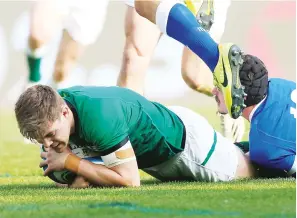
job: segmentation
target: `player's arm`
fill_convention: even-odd
[[[83,177],[90,183],[95,185],[110,186],[140,186],[140,179],[135,154],[129,139],[128,128],[125,116],[125,112],[122,107],[121,100],[107,99],[105,101],[99,102],[94,101],[86,102],[85,107],[85,114],[83,114],[84,119],[82,123],[82,127],[85,134],[85,139],[87,142],[96,146],[96,150],[100,152],[104,163],[104,165],[98,165],[80,158],[67,149],[65,149],[62,153],[58,153],[51,147],[48,152],[42,152],[42,154],[45,159],[40,166],[48,165],[48,167],[44,173],[45,177],[50,171],[57,171],[65,169],[75,173],[79,176]]]
[[[79,159],[78,157],[69,157],[73,159],[74,166],[68,166],[66,161],[65,167],[69,169],[73,167],[72,171],[75,171],[75,167],[77,170],[77,174],[85,178],[89,182],[94,185],[111,186],[125,186],[123,187],[132,186],[140,186],[140,178],[137,164],[135,155],[132,147],[130,142],[127,137],[122,143],[123,145],[119,148],[112,152],[103,156],[102,157],[105,165],[98,165],[93,163],[86,160]],[[77,159],[77,163],[75,163],[75,159]],[[71,165],[72,161],[70,160]]]
[[[122,108],[121,101],[111,99],[98,103],[90,102],[86,116],[86,125],[83,131],[87,132],[87,141],[96,146],[98,151],[100,151],[104,165],[100,165],[94,164],[86,160],[82,160],[71,156],[75,164],[75,159],[77,159],[76,163],[77,163],[73,170],[77,170],[77,174],[85,178],[89,182],[94,185],[113,186],[140,186],[140,179],[135,154],[132,146],[129,140],[129,135],[128,133],[129,129],[126,122],[125,113]],[[92,113],[92,117],[88,115]]]
[[[112,149],[105,153],[102,157],[105,165],[98,165],[91,162],[87,160],[82,159],[71,152],[67,149],[60,153],[59,153],[52,148],[50,148],[48,152],[42,152],[41,156],[47,160],[41,162],[40,166],[48,165],[48,167],[44,172],[44,176],[46,176],[52,171],[57,171],[65,169],[75,173],[80,177],[83,177],[88,183],[78,181],[70,187],[81,188],[89,187],[89,183],[95,186],[120,186],[124,187],[133,186],[140,186],[140,178],[137,164],[135,155],[132,147],[130,142],[127,137],[117,146],[113,146]]]

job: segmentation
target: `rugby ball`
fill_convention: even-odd
[[[104,165],[102,158],[95,152],[89,152],[79,147],[74,144],[70,143],[69,146],[72,152],[78,156],[93,163],[98,164]],[[62,184],[72,184],[76,177],[76,174],[70,171],[66,170],[61,170],[63,171],[54,171],[48,174],[48,177],[55,182]],[[42,144],[41,149],[41,151],[45,152],[44,146]],[[47,166],[45,166],[44,165],[43,170],[44,172],[47,168]]]

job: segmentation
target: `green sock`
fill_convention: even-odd
[[[239,142],[233,143],[238,147],[245,153],[249,152],[249,142],[247,141],[241,141],[243,142]]]
[[[27,61],[29,69],[29,81],[32,82],[36,82],[40,81],[41,77],[40,69],[41,59],[40,57],[38,58],[32,56],[27,54]]]

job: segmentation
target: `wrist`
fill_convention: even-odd
[[[68,170],[77,174],[78,172],[80,163],[82,159],[75,155],[71,153],[66,157],[66,158],[64,166],[64,168]]]

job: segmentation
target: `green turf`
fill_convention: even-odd
[[[16,124],[11,113],[2,113],[0,117],[0,218],[13,217],[100,217],[165,217],[227,217],[244,217],[248,218],[261,217],[265,218],[296,217],[296,191],[295,180],[276,179],[266,180],[249,180],[215,184],[192,182],[182,182],[161,183],[146,174],[142,174],[142,186],[138,188],[89,189],[79,190],[73,190],[62,188],[56,188],[49,179],[43,177],[41,170],[37,167],[39,163],[39,150],[37,146],[24,144],[22,138],[18,133]],[[209,111],[202,111],[218,129],[218,121]]]

